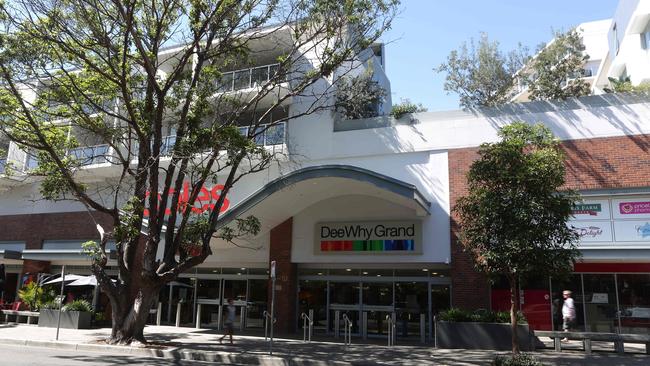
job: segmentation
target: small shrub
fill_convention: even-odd
[[[455,308],[451,308],[451,309],[444,311],[439,314],[439,319],[444,321],[457,322],[473,322],[496,323],[510,323],[510,312],[496,312],[483,309],[477,310],[473,312],[466,310]],[[517,316],[517,320],[518,324],[525,324],[528,322],[520,311]]]
[[[27,285],[19,290],[18,293],[19,298],[29,306],[30,310],[35,311],[39,309],[45,304],[52,301],[55,295],[52,291],[47,291],[36,282],[32,281]]]
[[[393,106],[391,110],[390,115],[399,120],[403,115],[411,113],[425,112],[428,110],[420,104],[413,104],[410,100],[406,99],[399,104]]]
[[[71,311],[90,312],[92,311],[92,307],[88,301],[84,300],[75,300],[63,306],[62,311]]]
[[[544,366],[544,364],[542,363],[533,356],[529,354],[523,353],[513,356],[497,356],[491,365],[496,366]]]

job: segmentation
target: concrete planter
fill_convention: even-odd
[[[438,347],[443,348],[508,350],[512,350],[512,332],[510,324],[494,323],[462,322],[454,322],[438,321],[436,330]],[[527,325],[518,325],[518,338],[521,351],[530,351],[534,350],[534,335],[529,329]]]
[[[91,312],[63,311],[61,314],[60,328],[77,329],[89,329],[91,326]],[[57,327],[58,317],[58,310],[46,309],[42,309],[40,312],[39,321],[38,323],[39,327]]]

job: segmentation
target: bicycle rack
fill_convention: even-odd
[[[388,338],[388,347],[390,347],[394,346],[395,336],[395,323],[393,317],[389,314],[390,315],[386,315],[386,319],[388,330],[387,328]]]
[[[312,318],[305,313],[304,312],[300,315],[303,320],[303,342],[308,342],[310,344],[313,331],[313,322]],[[312,311],[309,312],[312,313]],[[313,313],[312,316],[313,318]]]
[[[269,340],[268,339],[269,327],[271,316],[271,315],[268,311],[264,311],[263,313],[264,321],[264,331],[265,341]],[[277,321],[277,319],[273,319],[273,323],[274,325]]]
[[[346,346],[350,346],[351,344],[351,337],[352,323],[348,317],[347,314],[343,314],[344,326],[344,342]]]

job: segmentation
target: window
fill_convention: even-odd
[[[640,34],[641,48],[645,50],[646,50],[650,49],[650,21],[646,26],[642,33]]]

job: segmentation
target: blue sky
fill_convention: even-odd
[[[403,98],[407,98],[414,102],[423,104],[430,111],[458,109],[458,98],[455,94],[447,95],[443,89],[444,75],[435,73],[432,69],[444,62],[450,51],[459,47],[463,41],[478,37],[481,31],[488,33],[490,39],[499,41],[503,50],[514,49],[519,41],[533,51],[539,43],[550,41],[552,29],[566,30],[582,22],[612,18],[619,0],[402,0],[402,12],[394,22],[392,29],[382,37],[386,44],[386,70],[391,83],[393,103],[398,103]]]

